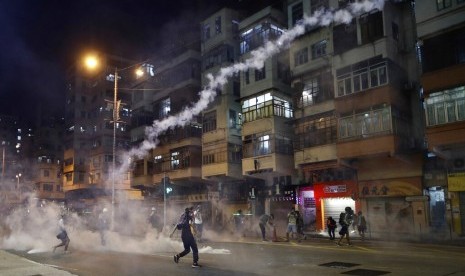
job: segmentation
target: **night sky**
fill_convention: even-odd
[[[161,33],[170,24],[178,24],[182,21],[191,22],[193,17],[211,13],[225,5],[247,8],[251,6],[266,5],[272,1],[250,0],[182,0],[178,1],[154,0],[82,0],[75,1],[56,0],[0,0],[0,114],[15,115],[26,121],[33,122],[39,108],[61,115],[63,110],[66,69],[88,50],[95,50],[130,58],[142,60],[155,52],[160,44]]]

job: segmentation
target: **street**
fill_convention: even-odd
[[[322,238],[310,238],[301,242],[262,242],[255,239],[242,239],[238,242],[205,242],[199,244],[201,268],[191,268],[192,260],[192,253],[186,256],[177,264],[173,263],[174,248],[168,252],[158,252],[151,254],[140,254],[119,252],[74,250],[71,245],[71,252],[66,254],[61,250],[31,254],[24,251],[9,251],[34,261],[64,270],[76,275],[241,275],[388,275],[465,275],[465,251],[459,246],[368,241],[363,242],[358,240],[354,240],[354,246],[338,246],[334,243]]]

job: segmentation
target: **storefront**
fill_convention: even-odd
[[[430,223],[433,231],[437,232],[442,231],[449,232],[450,216],[450,204],[446,204],[446,199],[447,177],[445,170],[432,169],[425,171],[423,179],[423,185],[425,190],[425,194],[429,196],[429,203]],[[449,215],[449,219],[445,218]]]
[[[341,212],[344,212],[345,207],[351,207],[354,211],[359,209],[356,200],[358,196],[356,182],[352,181],[343,180],[341,181],[333,181],[314,184],[314,190],[316,213],[316,230],[324,230],[326,227],[325,223],[327,218],[331,215],[337,222]]]
[[[456,173],[450,173],[447,175],[448,185],[448,190],[451,196],[450,201],[450,206],[452,217],[453,231],[458,234],[462,236],[465,232],[465,172],[458,172]]]
[[[315,229],[316,221],[316,208],[314,192],[313,187],[308,186],[306,187],[301,187],[299,195],[297,199],[297,203],[302,214],[303,219],[304,223],[304,227],[307,231]]]
[[[422,195],[421,177],[413,177],[409,178],[401,178],[366,181],[359,181],[360,196],[364,206],[364,212],[367,219],[369,235],[376,237],[395,236],[424,233],[429,231],[427,197]]]

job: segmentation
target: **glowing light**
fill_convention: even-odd
[[[96,56],[90,55],[85,58],[85,66],[89,69],[95,69],[98,65],[98,60]]]

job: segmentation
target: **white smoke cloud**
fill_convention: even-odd
[[[346,9],[336,10],[328,10],[320,9],[310,16],[305,15],[303,21],[291,29],[286,31],[275,41],[268,41],[264,46],[252,51],[250,57],[246,60],[221,69],[216,75],[210,74],[207,76],[208,84],[199,94],[201,99],[189,107],[187,107],[178,114],[170,116],[162,120],[155,120],[151,126],[146,128],[146,139],[138,148],[134,148],[127,152],[122,165],[117,169],[117,175],[122,174],[128,170],[133,157],[138,158],[142,158],[147,155],[148,151],[155,148],[158,142],[157,138],[160,134],[169,129],[178,126],[182,127],[191,121],[193,117],[201,113],[214,99],[216,95],[216,89],[221,87],[227,83],[229,78],[238,73],[250,69],[259,69],[263,67],[265,61],[272,56],[289,47],[291,42],[297,37],[305,33],[305,27],[326,26],[333,24],[350,23],[353,18],[357,16],[375,9],[382,10],[384,6],[384,0],[364,0],[364,1],[352,3]]]
[[[382,10],[385,0],[366,0],[359,2],[353,3],[344,10],[319,10],[311,16],[305,16],[302,22],[284,33],[275,41],[269,41],[262,47],[252,51],[246,60],[221,69],[215,75],[211,74],[207,75],[208,85],[199,94],[199,101],[183,109],[179,114],[170,116],[162,120],[155,120],[151,126],[146,128],[146,139],[140,146],[123,153],[122,164],[115,172],[118,178],[129,170],[132,160],[145,157],[150,150],[155,148],[159,141],[157,137],[166,130],[179,126],[184,126],[205,109],[215,98],[217,89],[226,84],[229,78],[238,73],[250,69],[260,69],[264,64],[265,60],[287,48],[295,38],[305,33],[305,27],[324,26],[331,24],[349,23],[356,16],[374,9]],[[137,206],[131,205],[130,210],[125,210],[131,214],[124,223],[119,225],[119,232],[107,232],[107,246],[101,246],[99,233],[89,226],[89,219],[71,212],[67,218],[67,229],[71,240],[70,247],[85,251],[94,250],[107,250],[140,253],[166,252],[173,253],[182,251],[182,243],[178,240],[168,239],[166,235],[161,235],[149,227],[146,221],[148,213],[142,205]],[[27,250],[30,254],[34,253],[51,251],[53,246],[60,242],[55,237],[58,232],[58,219],[63,211],[62,207],[55,204],[50,204],[39,208],[32,204],[26,208],[15,211],[3,221],[0,220],[0,248]],[[229,250],[204,247],[199,252],[215,254],[229,254]],[[211,231],[205,230],[204,238],[223,238]],[[168,210],[169,217],[175,217],[179,210]],[[31,194],[29,198],[35,198]]]

